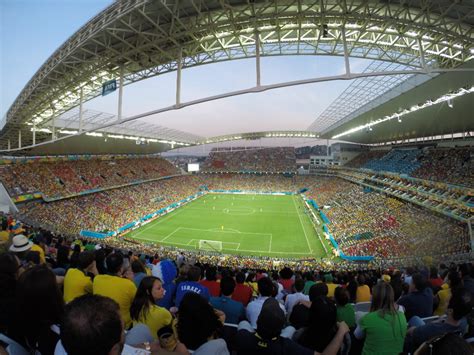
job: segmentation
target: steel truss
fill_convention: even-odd
[[[221,61],[257,57],[257,87],[260,87],[259,56],[318,55],[344,56],[346,60],[346,74],[350,74],[349,57],[366,58],[391,62],[427,72],[450,70],[473,58],[474,49],[472,27],[474,8],[470,3],[425,0],[380,2],[337,0],[280,0],[276,1],[258,0],[249,1],[239,0],[164,0],[158,1],[131,0],[115,2],[87,23],[55,52],[30,80],[6,114],[0,140],[0,148],[6,149],[8,141],[22,143],[19,132],[28,123],[40,128],[53,127],[55,117],[99,95],[102,83],[116,77],[125,85],[175,70]],[[22,142],[27,145],[33,141],[26,129]],[[176,105],[179,105],[179,78]]]

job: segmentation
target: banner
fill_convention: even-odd
[[[102,96],[105,96],[109,94],[110,93],[115,91],[117,87],[117,83],[115,79],[103,83],[102,88]]]

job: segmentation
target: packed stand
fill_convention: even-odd
[[[273,173],[296,172],[296,160],[295,149],[291,147],[260,148],[256,147],[251,148],[237,147],[234,148],[220,149],[214,148],[210,153],[208,157],[202,165],[202,171],[254,172],[269,172]]]
[[[309,187],[308,197],[314,199],[328,217],[331,223],[328,227],[341,248],[346,255],[368,255],[380,258],[405,257],[413,255],[422,256],[427,255],[445,257],[452,254],[469,252],[470,248],[467,227],[453,220],[432,213],[426,210],[385,195],[373,192],[366,192],[359,186],[341,179],[327,178],[321,177],[313,182]]]
[[[433,264],[426,266],[345,271],[327,266],[301,271],[282,264],[278,268],[252,269],[244,265],[224,266],[189,259],[181,252],[165,255],[115,248],[89,240],[68,240],[46,231],[25,226],[25,233],[9,237],[7,251],[0,253],[0,353],[17,354],[108,354],[167,353],[207,355],[248,354],[395,354],[403,353],[468,355],[473,351],[466,339],[473,336],[474,269],[472,264]]]
[[[448,148],[426,149],[419,157],[420,167],[411,174],[413,177],[435,181],[439,181],[471,187],[474,187],[474,147],[460,147],[456,148]]]
[[[0,179],[12,196],[35,193],[39,192],[49,198],[58,198],[81,193],[87,190],[108,188],[128,184],[133,182],[154,179],[179,173],[178,169],[165,159],[158,158],[134,158],[107,160],[95,159],[84,160],[19,163],[2,166],[0,173]]]

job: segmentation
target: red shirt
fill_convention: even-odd
[[[444,282],[439,276],[438,278],[434,279],[430,279],[430,282],[433,287],[441,287]]]
[[[199,281],[200,284],[208,288],[209,292],[212,297],[219,297],[220,295],[220,284],[216,281],[200,280],[202,281]]]
[[[246,307],[250,301],[253,293],[252,288],[246,285],[237,283],[233,293],[232,295],[232,299],[236,301],[240,302]]]
[[[280,279],[279,282],[283,287],[286,291],[290,292],[292,291],[293,281],[292,279]]]

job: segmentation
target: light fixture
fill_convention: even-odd
[[[474,86],[472,86],[467,88],[463,87],[455,91],[448,92],[447,94],[441,96],[436,99],[430,99],[421,104],[411,106],[409,109],[405,109],[400,112],[397,112],[392,114],[363,125],[358,126],[331,137],[331,139],[335,139],[369,128],[370,131],[372,126],[397,118],[400,123],[401,117],[417,111],[440,103],[447,102],[449,107],[453,108],[453,100],[458,97],[473,93],[474,91]]]
[[[402,120],[399,114],[397,114],[397,120],[400,124],[402,121]]]

